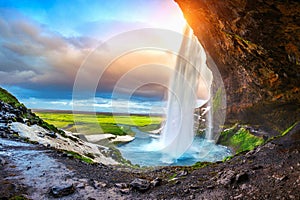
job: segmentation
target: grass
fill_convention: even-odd
[[[129,116],[121,115],[97,114],[98,115],[87,114],[59,113],[49,112],[36,112],[37,115],[45,121],[56,126],[56,127],[64,129],[68,131],[77,132],[85,134],[89,134],[110,133],[116,135],[123,135],[132,134],[130,127],[132,126],[143,127],[157,127],[161,123],[162,119],[161,117],[153,117],[137,115],[133,115]]]
[[[172,180],[177,177],[177,174],[175,172],[174,174],[170,175],[168,179],[169,181]]]
[[[16,196],[9,198],[9,200],[29,200],[29,199],[23,196]]]
[[[0,87],[0,100],[2,100],[2,101],[11,105],[15,107],[21,106],[25,106],[19,102],[16,97],[15,97],[8,92],[4,89]]]
[[[249,131],[242,127],[238,129],[236,124],[235,126],[222,132],[219,139],[219,143],[223,145],[231,147],[236,153],[237,154],[241,152],[254,149],[255,147],[260,145],[264,143],[264,139],[260,137],[252,135]]]
[[[274,136],[270,138],[265,142],[267,142],[271,141],[280,137],[283,137],[284,136],[292,130],[299,122],[300,121],[298,121],[294,123],[280,134],[281,135]]]
[[[78,159],[82,161],[90,164],[94,163],[93,160],[87,157],[81,155],[75,152],[71,151],[66,151],[64,152],[71,155],[76,159]]]
[[[260,145],[264,143],[264,139],[253,135],[247,130],[244,128],[240,128],[237,133],[235,133],[233,137],[230,140],[231,145],[237,149],[236,153],[243,152],[241,151],[251,150]]]
[[[233,158],[235,156],[229,156],[225,157],[222,161],[223,162],[225,162]]]
[[[281,136],[284,136],[285,135],[293,129],[298,123],[299,122],[295,122],[295,123],[291,125],[291,126],[281,133]]]
[[[212,164],[211,162],[203,162],[199,161],[201,162],[197,162],[193,165],[192,166],[193,169],[196,170],[194,169],[199,169],[203,168]]]

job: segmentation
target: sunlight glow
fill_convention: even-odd
[[[187,23],[180,8],[179,7],[176,3],[174,3],[174,7],[172,6],[174,8],[168,9],[164,9],[169,11],[163,11],[164,13],[162,14],[157,16],[154,20],[155,21],[157,26],[161,28],[172,30],[181,33],[183,33],[186,25]]]

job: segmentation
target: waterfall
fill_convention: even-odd
[[[202,106],[210,100],[210,89],[212,81],[212,73],[208,68],[206,64],[206,55],[202,46],[194,34],[191,28],[187,25],[177,60],[174,73],[170,83],[169,89],[166,119],[166,122],[160,137],[159,147],[166,157],[162,158],[167,162],[172,162],[181,156],[191,145],[194,139],[194,108]],[[206,138],[211,139],[211,123],[212,125],[211,109],[209,109],[209,116],[207,117],[208,125]],[[197,98],[198,94],[199,85],[205,88],[201,90],[202,94],[202,99]]]
[[[212,135],[213,126],[212,113],[211,100],[209,100],[207,104],[206,122],[205,138],[208,140],[213,140],[213,133]]]

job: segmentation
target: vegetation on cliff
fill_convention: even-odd
[[[235,152],[237,154],[241,152],[254,149],[255,147],[260,145],[264,143],[265,140],[262,137],[251,134],[249,130],[248,130],[244,127],[240,127],[239,128],[237,124],[236,125],[230,128],[223,131],[220,136],[218,143],[229,147],[232,148]]]
[[[0,87],[0,100],[10,105],[15,108],[15,111],[16,117],[12,119],[13,121],[24,122],[29,125],[33,125],[36,124],[50,131],[52,131],[61,135],[64,137],[69,137],[63,132],[65,131],[60,130],[52,124],[48,123],[43,120],[29,109],[27,109],[25,105],[19,102],[17,98],[4,89]],[[75,140],[77,139],[72,137],[71,139]]]
[[[19,102],[18,99],[11,94],[7,91],[4,89],[0,87],[0,100],[2,100],[2,101],[11,105],[14,107],[25,106]]]

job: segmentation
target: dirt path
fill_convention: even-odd
[[[91,198],[100,199],[123,199],[122,196],[111,188],[107,188],[105,183],[94,181],[91,184],[91,180],[76,177],[73,169],[66,167],[66,165],[61,162],[59,162],[50,155],[56,153],[53,151],[39,146],[16,141],[8,140],[0,138],[0,155],[3,161],[3,166],[1,167],[2,183],[0,187],[0,197],[3,199],[18,195],[25,194],[27,198],[34,199],[52,199],[55,197],[64,196],[59,199],[73,200],[76,199],[93,199]]]

